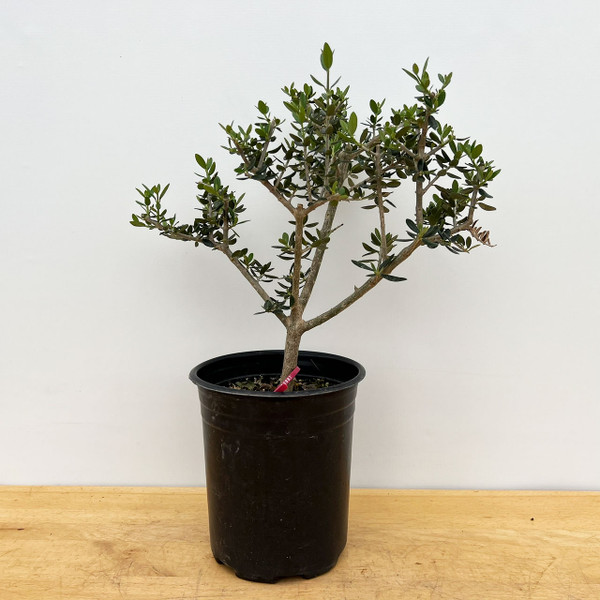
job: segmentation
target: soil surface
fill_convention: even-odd
[[[231,389],[254,391],[265,391],[272,392],[279,384],[279,379],[274,376],[262,376],[243,379],[227,383],[227,387]],[[293,381],[293,391],[307,391],[329,387],[330,383],[323,379],[298,376]],[[292,391],[291,383],[287,391]]]

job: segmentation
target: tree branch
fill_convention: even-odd
[[[305,322],[305,331],[306,331],[323,324],[346,309],[372,289],[383,279],[380,275],[369,277],[363,285],[357,288],[355,287],[354,292],[333,307],[314,318]],[[402,250],[391,264],[382,271],[383,274],[390,274],[396,267],[407,259],[418,247],[422,245],[422,242],[418,237]]]
[[[211,240],[214,245],[214,248],[224,253],[256,291],[263,301],[269,301],[271,298],[267,291],[261,286],[259,282],[240,262],[233,254],[228,245],[224,243],[217,243]],[[161,234],[172,239],[184,241],[192,241],[198,244],[203,244],[203,238],[199,236],[195,236],[174,231],[166,227],[159,222],[149,217],[145,216],[144,221],[161,232]],[[284,314],[275,312],[274,314],[284,326],[287,326],[287,318]]]
[[[301,130],[303,137],[303,156],[305,171],[306,193],[306,197],[307,205],[311,205],[312,193],[312,185],[310,179],[310,166],[308,162],[308,155],[307,151],[304,124],[302,124]]]
[[[294,207],[277,189],[273,184],[266,180],[259,180],[277,199],[290,213],[294,214]],[[248,170],[249,162],[243,149],[234,137],[229,134],[229,138],[235,146],[247,169],[248,173],[254,174],[254,170]]]
[[[424,194],[423,187],[423,182],[420,178],[417,170],[416,193],[416,223],[420,228],[423,224],[423,198]],[[427,137],[428,121],[429,113],[426,112],[424,123],[421,130],[421,136],[418,143],[417,164],[417,169],[419,162],[425,162],[425,152]]]
[[[364,179],[349,186],[349,191],[365,186],[376,180],[376,176],[374,175]],[[386,176],[383,174],[391,170],[395,170],[403,165],[401,162],[396,162],[387,166],[383,171],[382,176]]]
[[[437,146],[430,150],[425,156],[425,158],[429,158],[435,154],[441,149],[449,143],[449,142],[450,141],[447,140],[440,142]]]
[[[380,145],[378,144],[376,148],[375,164],[376,166],[376,191],[381,239],[379,254],[379,260],[380,264],[386,259],[388,251],[387,245],[385,219],[385,210],[381,186],[382,175],[381,166],[381,162]]]
[[[295,215],[295,228],[294,251],[294,259],[292,272],[291,293],[293,299],[293,303],[291,307],[291,321],[298,322],[302,315],[302,311],[303,307],[300,301],[300,282],[302,266],[303,242],[303,236],[305,213],[304,207],[301,203],[297,205]]]
[[[271,298],[267,291],[261,286],[259,282],[241,263],[238,259],[234,257],[230,249],[222,244],[216,244],[215,248],[223,252],[251,285],[265,303],[266,302],[272,299]],[[288,324],[288,317],[280,312],[272,312],[286,328]]]
[[[229,248],[229,202],[228,198],[224,198],[223,223],[223,245]]]
[[[324,198],[313,203],[309,206],[304,209],[305,215],[309,214],[318,208],[324,205],[329,203],[341,201],[342,197],[338,194],[333,194],[325,198]]]
[[[483,231],[481,227],[476,227],[476,222],[470,216],[464,222],[459,225],[454,226],[450,231],[450,235],[452,236],[462,231],[467,231],[479,242],[485,245],[492,247],[489,237],[489,232]],[[443,244],[444,241],[439,234],[427,239],[432,242]]]
[[[381,137],[378,135],[376,135],[367,142],[363,144],[358,143],[358,146],[362,149],[372,154],[375,152],[370,148],[378,146],[381,142]],[[402,151],[406,153],[413,158],[417,158],[418,155],[398,140],[394,140],[394,144],[396,144]]]
[[[325,252],[327,248],[328,243],[323,243],[317,247],[300,297],[300,303],[303,310],[305,308],[309,300],[317,278],[321,267]],[[325,214],[320,232],[322,237],[326,237],[330,235],[332,230],[335,216],[337,210],[338,202],[331,201],[328,206]]]
[[[476,208],[477,200],[477,193],[479,189],[480,188],[476,187],[473,190],[470,202],[470,206],[468,216],[468,220],[472,221],[474,217],[474,212]]]
[[[269,124],[269,129],[268,136],[263,145],[263,148],[258,162],[257,169],[260,169],[263,165],[271,140],[272,135],[275,128],[275,121],[271,120]]]
[[[425,195],[429,190],[439,179],[447,174],[448,170],[449,169],[443,169],[438,172],[438,173],[432,180],[428,182],[428,183],[423,190],[423,195]]]
[[[282,164],[282,168],[275,182],[274,187],[277,189],[279,186],[285,172],[286,171],[291,159],[289,159],[284,163],[286,164],[280,163]]]

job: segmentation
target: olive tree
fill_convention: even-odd
[[[252,179],[264,187],[290,219],[291,229],[283,232],[274,246],[282,269],[276,272],[274,260],[264,261],[240,242],[244,196],[222,181],[213,158],[197,155],[199,216],[191,223],[181,223],[162,206],[169,185],[143,186],[139,191],[141,212],[132,216],[132,225],[158,231],[163,236],[204,246],[223,254],[257,292],[262,302],[262,312],[273,314],[285,328],[286,334],[282,379],[295,367],[303,334],[335,317],[382,282],[400,282],[406,279],[394,273],[418,248],[443,248],[455,254],[468,252],[479,245],[490,245],[489,233],[476,224],[477,210],[493,211],[487,186],[500,172],[490,160],[483,159],[483,145],[466,137],[457,137],[452,126],[442,122],[438,115],[453,74],[439,75],[434,83],[428,72],[428,63],[403,70],[416,83],[416,103],[384,111],[385,100],[371,100],[366,118],[362,123],[349,104],[349,88],[332,81],[333,50],[325,43],[320,55],[322,75],[300,86],[292,84],[283,88],[287,121],[274,115],[264,101],[257,102],[258,120],[249,126],[221,125],[227,137],[227,150],[242,161],[235,170],[238,179]],[[369,210],[365,215],[366,229],[362,255],[350,260],[367,278],[325,312],[307,317],[307,308],[325,256],[337,230],[336,217],[341,202]],[[398,219],[393,192],[401,186],[409,187],[411,200],[410,219]]]

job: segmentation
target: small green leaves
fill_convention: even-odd
[[[328,71],[331,69],[333,62],[333,52],[328,43],[325,43],[322,50],[320,58],[322,68],[326,71]]]
[[[368,278],[379,277],[388,281],[397,282],[406,281],[406,278],[402,277],[398,277],[385,272],[383,272],[393,261],[394,257],[392,256],[379,265],[373,261],[362,261],[352,260],[351,262],[356,266],[362,269],[369,271]]]
[[[275,313],[280,313],[283,311],[283,307],[282,303],[272,298],[271,298],[263,303],[263,311],[258,312],[254,314]]]
[[[483,157],[483,145],[468,138],[461,138],[439,116],[453,74],[429,76],[427,60],[421,67],[416,63],[403,71],[415,82],[416,101],[384,108],[385,100],[377,101],[374,90],[362,116],[351,110],[348,87],[340,87],[331,75],[334,51],[326,42],[320,52],[320,65],[327,75],[283,87],[285,119],[276,117],[263,99],[256,102],[257,116],[249,125],[221,125],[226,135],[225,150],[240,159],[234,171],[239,180],[253,180],[273,195],[275,205],[286,210],[291,228],[277,236],[273,262],[263,262],[241,242],[240,233],[243,194],[235,193],[219,175],[213,158],[194,155],[199,168],[197,184],[197,212],[191,223],[181,224],[162,207],[169,185],[140,186],[137,213],[132,215],[130,225],[158,231],[163,236],[186,241],[224,253],[261,296],[262,312],[274,313],[286,327],[297,324],[309,299],[324,256],[331,243],[340,214],[357,206],[371,211],[363,215],[368,221],[362,238],[350,240],[361,257],[351,262],[369,278],[338,304],[310,321],[313,328],[352,303],[381,280],[399,282],[407,280],[392,273],[419,247],[444,248],[455,254],[467,252],[480,245],[491,245],[489,232],[476,225],[475,212],[495,210],[487,186],[501,171]],[[398,198],[406,221],[402,239],[388,230],[398,217],[390,218]],[[284,268],[278,272],[272,266],[276,264]],[[396,194],[400,185],[404,194]]]

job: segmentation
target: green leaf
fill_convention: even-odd
[[[369,103],[370,108],[373,113],[378,114],[379,114],[379,108],[377,103],[375,100],[371,99]]]
[[[381,276],[384,280],[385,279],[389,281],[396,282],[406,281],[407,279],[408,278],[393,276],[394,275],[384,274],[382,272]]]
[[[351,260],[352,263],[360,268],[370,271],[372,270],[370,266],[363,262],[355,260]]]
[[[418,233],[419,233],[419,230],[415,222],[409,219],[406,219],[406,223],[407,225],[413,232]]]
[[[263,115],[267,115],[269,111],[269,107],[261,100],[258,103],[258,109]]]
[[[195,158],[200,167],[201,167],[204,169],[206,169],[206,163],[204,159],[198,154],[195,154]]]
[[[408,70],[404,68],[402,70],[413,79],[418,82],[419,80],[417,76],[415,74]]]
[[[166,184],[166,185],[160,193],[159,198],[160,199],[162,199],[169,188],[170,187],[170,183],[168,184]]]
[[[322,67],[325,71],[329,71],[331,69],[333,61],[333,52],[330,47],[327,43],[325,43],[320,58]]]
[[[140,221],[137,215],[133,214],[132,215],[132,221],[130,221],[130,224],[136,227],[145,227],[146,225],[145,223]]]
[[[479,157],[481,154],[483,150],[483,146],[480,144],[473,146],[471,154],[471,158],[475,159]]]
[[[496,209],[496,208],[490,205],[486,204],[482,202],[479,202],[478,205],[480,207],[484,210],[487,211],[495,211]]]
[[[358,118],[355,112],[352,112],[350,116],[348,126],[349,124],[349,133],[353,135],[356,132],[358,124]]]
[[[297,106],[290,102],[284,101],[283,103],[286,108],[291,112],[295,112],[297,110]]]
[[[431,115],[428,118],[428,125],[433,129],[438,129],[439,125],[438,121]]]
[[[319,86],[324,88],[326,86],[318,80],[312,75],[310,75],[311,79]]]

